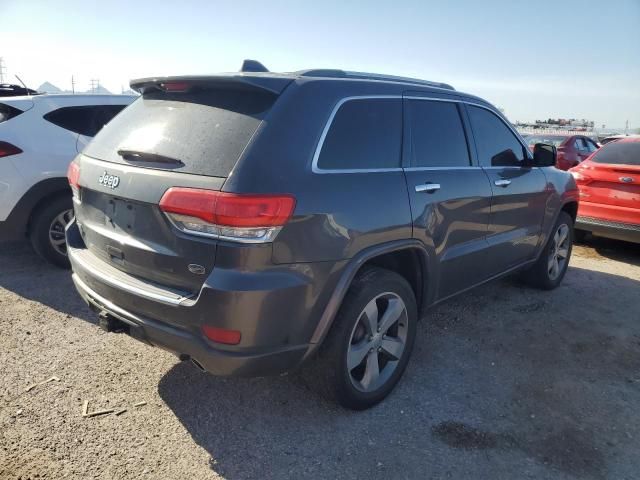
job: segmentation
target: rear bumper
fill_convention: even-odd
[[[326,262],[315,264],[277,266],[257,271],[245,271],[214,268],[198,293],[181,297],[180,293],[126,274],[89,252],[85,246],[76,223],[72,222],[67,229],[68,254],[72,267],[75,286],[85,301],[97,312],[111,316],[127,324],[131,336],[144,342],[193,359],[207,371],[216,375],[257,376],[276,374],[292,370],[299,366],[312,346],[310,340],[326,304],[325,297],[332,292],[340,270],[337,265]],[[242,336],[240,344],[232,346],[211,342],[200,332],[203,325],[239,330]]]
[[[284,372],[298,365],[301,361],[308,347],[307,345],[251,353],[233,352],[218,350],[210,346],[205,340],[194,334],[170,326],[161,322],[133,314],[119,307],[92,290],[74,273],[72,278],[79,293],[91,308],[98,313],[105,313],[130,326],[127,333],[132,337],[143,342],[169,351],[179,356],[187,356],[193,360],[205,370],[215,375],[254,376],[270,375]]]
[[[575,224],[576,229],[587,231],[599,236],[637,243],[640,243],[640,225],[617,222],[591,217],[582,216],[578,215]]]

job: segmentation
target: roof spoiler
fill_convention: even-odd
[[[141,94],[153,91],[162,91],[185,92],[195,88],[213,88],[255,91],[265,91],[276,95],[280,94],[293,79],[292,77],[282,76],[272,74],[261,76],[259,72],[247,75],[241,74],[235,74],[204,76],[178,76],[135,79],[130,82],[130,87]]]
[[[239,74],[225,74],[209,76],[188,76],[160,77],[135,79],[130,82],[130,87],[142,94],[154,90],[180,92],[187,91],[194,87],[215,88],[226,88],[256,90],[264,90],[279,95],[292,80],[291,78],[276,74],[260,76],[261,73],[269,73],[268,69],[258,61],[245,58]],[[246,73],[254,75],[244,75]]]

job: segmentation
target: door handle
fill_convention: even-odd
[[[494,183],[497,186],[506,187],[510,185],[511,184],[511,180],[505,179],[501,179],[499,180],[495,180]]]
[[[418,193],[433,193],[441,188],[440,184],[432,183],[424,183],[426,184],[417,185],[414,190]]]

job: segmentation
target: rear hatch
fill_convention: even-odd
[[[640,142],[617,141],[609,144],[597,151],[590,157],[588,162],[582,164],[581,174],[586,178],[580,186],[584,201],[601,204],[636,209],[640,209]]]
[[[132,86],[142,92],[142,96],[102,129],[79,157],[79,199],[75,205],[77,221],[88,252],[121,271],[145,280],[190,293],[198,292],[215,261],[216,240],[183,233],[174,227],[158,205],[164,193],[171,187],[185,187],[219,191],[230,173],[289,79],[267,79],[261,84],[260,78],[232,77],[214,77],[154,79],[132,82]]]

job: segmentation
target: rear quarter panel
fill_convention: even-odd
[[[259,129],[256,137],[234,169],[223,187],[223,191],[262,193],[289,193],[297,197],[294,216],[279,234],[273,245],[273,261],[277,264],[305,262],[333,261],[352,258],[356,253],[369,246],[404,238],[412,238],[411,216],[406,183],[403,171],[362,173],[313,173],[312,160],[324,127],[337,103],[344,97],[369,95],[402,94],[397,87],[386,85],[372,85],[358,82],[322,81],[298,79],[287,88]]]

